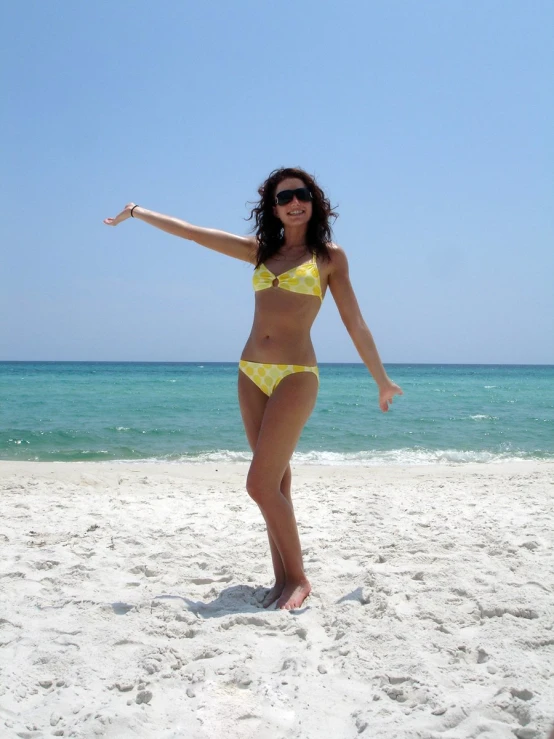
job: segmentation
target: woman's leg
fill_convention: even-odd
[[[250,469],[247,480],[247,489],[252,498],[257,502],[264,516],[272,539],[279,553],[284,568],[285,586],[276,606],[282,608],[298,608],[310,591],[310,586],[304,573],[299,539],[293,507],[281,490],[281,484],[302,430],[312,411],[316,401],[318,386],[317,376],[309,372],[301,372],[290,375],[283,379],[266,403]]]
[[[280,597],[284,589],[286,583],[285,570],[281,556],[268,527],[267,531],[275,577],[275,583],[265,596],[262,602],[263,607],[267,608]],[[280,492],[293,508],[291,496],[291,469],[289,464],[280,485]]]
[[[243,373],[239,372],[238,384],[239,394],[239,401],[245,430],[250,447],[253,452],[256,446],[265,408],[269,397],[264,393]],[[285,586],[285,570],[278,550],[268,528],[267,532],[275,577],[275,583],[263,600],[262,605],[266,608],[279,598]],[[281,493],[289,502],[292,507],[291,492],[291,470],[288,464],[280,486]]]

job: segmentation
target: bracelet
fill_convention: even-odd
[[[131,212],[131,217],[135,217],[133,215],[133,212],[136,207],[141,207],[137,205],[134,205],[131,209],[130,214]]]

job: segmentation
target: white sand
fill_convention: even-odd
[[[298,612],[264,611],[257,602],[270,582],[271,566],[261,515],[244,490],[245,465],[82,464],[12,463],[0,463],[0,737],[140,737],[345,739],[350,738],[538,739],[545,737],[554,720],[554,463],[383,468],[296,467],[293,471],[293,493],[312,595]]]

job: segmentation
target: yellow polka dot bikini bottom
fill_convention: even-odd
[[[240,360],[239,365],[239,369],[251,379],[266,395],[270,396],[285,376],[296,373],[310,372],[316,375],[319,385],[319,374],[317,366],[310,366],[279,364],[269,364],[252,362],[244,360]]]

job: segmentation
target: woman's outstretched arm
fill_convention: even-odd
[[[255,263],[255,257],[257,246],[255,237],[239,236],[215,229],[204,228],[190,224],[180,219],[143,208],[133,203],[128,203],[122,211],[114,218],[107,218],[103,220],[106,225],[115,226],[132,217],[145,222],[170,234],[189,240],[216,251],[241,260]]]
[[[348,263],[346,255],[340,247],[335,246],[331,249],[332,259],[332,266],[329,275],[329,287],[336,303],[342,320],[360,356],[375,380],[379,389],[379,404],[382,411],[387,412],[394,396],[403,394],[401,388],[390,380],[383,366],[371,333],[362,316],[349,276]]]

